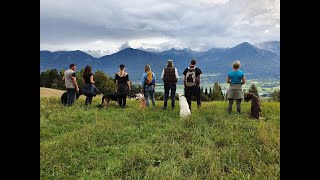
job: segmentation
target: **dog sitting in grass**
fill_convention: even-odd
[[[61,103],[64,105],[68,104],[67,103],[67,92],[64,92],[61,96]],[[80,92],[76,92],[76,99],[78,99],[80,97],[81,93]]]
[[[261,119],[262,117],[261,109],[261,105],[259,97],[254,94],[255,93],[249,92],[248,92],[247,96],[245,98],[246,102],[247,101],[251,100],[251,114],[250,112],[251,117],[257,119]]]
[[[136,94],[135,95],[135,99],[138,100],[139,100],[139,108],[144,109],[146,107],[146,103],[144,95],[140,93]]]
[[[106,94],[102,96],[102,100],[100,105],[98,106],[101,108],[105,107],[106,109],[109,105],[110,101],[115,101],[115,102],[118,107],[118,103],[119,95],[118,93],[113,94],[111,93],[107,94]]]
[[[146,101],[144,97],[141,99],[140,98],[139,104],[139,108],[144,109],[146,108]]]

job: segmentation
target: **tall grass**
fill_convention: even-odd
[[[113,101],[108,109],[100,109],[96,107],[100,102],[100,98],[94,98],[92,106],[85,106],[83,97],[79,99],[73,107],[66,107],[60,104],[59,98],[40,98],[40,179],[280,179],[280,102],[262,102],[263,114],[266,120],[254,120],[249,118],[250,103],[242,102],[242,114],[237,114],[234,107],[232,115],[227,114],[227,102],[203,102],[201,109],[197,110],[196,102],[193,102],[193,114],[185,119],[179,118],[179,105],[177,101],[175,110],[162,110],[163,102],[157,100],[155,108],[151,107],[143,110],[138,108],[138,101],[128,100],[126,109],[118,108]]]

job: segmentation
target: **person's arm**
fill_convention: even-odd
[[[227,83],[231,83],[231,80],[228,74],[226,81]]]
[[[187,69],[185,69],[182,76],[184,87],[186,84],[186,75]]]
[[[196,82],[198,82],[197,86],[200,86],[201,82],[201,78],[202,72],[199,68],[198,72],[199,70],[199,74],[197,78]]]
[[[197,78],[196,82],[198,83],[197,86],[200,86],[201,80],[201,75],[203,74],[199,74],[199,76]]]
[[[130,81],[127,81],[127,83],[129,91],[131,91]]]
[[[127,74],[126,80],[128,87],[129,91],[131,91],[131,88],[129,79],[129,75]]]
[[[245,84],[246,80],[245,79],[245,75],[244,77],[243,75],[241,84]]]
[[[62,78],[63,82],[65,80],[65,76],[63,76]]]
[[[154,85],[154,89],[156,86],[156,76],[154,72],[153,74],[155,82]]]
[[[93,79],[93,75],[91,75],[90,77],[90,81],[93,85],[95,82]]]
[[[117,72],[114,77],[115,81],[116,89],[118,84],[118,79]]]
[[[164,74],[164,68],[161,75],[161,79],[163,80]]]
[[[144,73],[142,74],[141,87],[141,91],[143,94],[144,90]]]
[[[179,78],[177,68],[175,68],[175,76],[178,82]]]
[[[77,92],[79,91],[79,89],[76,79],[75,73],[73,73],[72,76],[72,81],[75,87]]]

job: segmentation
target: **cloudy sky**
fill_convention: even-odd
[[[265,41],[280,40],[280,0],[165,0],[65,0],[61,1],[53,0],[40,0],[40,50],[48,50],[52,51],[63,50],[91,50],[95,51],[99,50],[104,54],[112,54],[126,47],[139,48],[157,51],[167,50],[173,48],[179,49],[188,48],[201,51],[216,47],[232,47],[245,41],[253,44]]]

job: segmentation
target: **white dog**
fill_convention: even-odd
[[[140,93],[136,94],[135,95],[135,99],[138,100],[144,99],[144,95]]]
[[[178,94],[179,98],[180,113],[180,117],[185,117],[191,114],[191,112],[189,108],[189,106],[185,97],[183,94]]]

